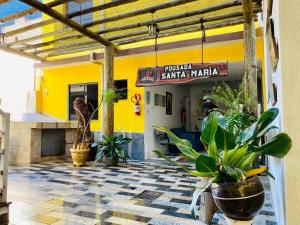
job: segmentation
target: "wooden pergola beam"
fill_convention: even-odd
[[[241,6],[242,4],[241,0],[235,0],[237,1],[229,2],[213,6],[198,10],[172,16],[155,19],[153,21],[155,23],[165,22],[178,19],[189,17],[197,15],[202,15],[207,13],[224,9],[237,6]],[[10,47],[11,46],[24,43],[34,41],[43,38],[59,34],[70,31],[70,28],[65,28],[65,29],[47,33],[15,41],[7,43]],[[122,26],[114,27],[102,30],[98,32],[98,34],[102,34],[121,30],[123,31],[129,29],[136,28],[149,25],[152,21],[146,21],[138,23]],[[59,1],[68,1],[66,0],[56,0]]]
[[[64,50],[60,49],[60,50],[49,54],[48,57],[63,55],[75,53],[85,51],[90,51],[95,49],[99,49],[99,46],[93,44],[89,45],[89,46],[78,49],[77,48]],[[233,20],[227,21],[223,23],[214,24],[214,25],[205,26],[205,29],[208,30],[213,29],[230,26],[242,24],[243,23],[243,19],[239,19],[237,20]],[[178,30],[159,34],[159,37],[164,37],[186,33],[190,33],[192,32],[199,31],[199,27],[192,27],[194,28],[182,29]],[[140,37],[132,39],[119,42],[117,42],[118,45],[122,45],[134,43],[141,41],[144,41],[153,39],[153,37],[147,36],[145,37]],[[122,52],[123,50],[119,51],[116,51],[116,55],[119,55],[119,52]],[[207,37],[208,40],[211,37]],[[199,40],[199,44],[201,43]]]
[[[89,41],[83,41],[83,42],[68,44],[55,47],[32,52],[33,53],[38,55],[39,54],[47,53],[55,51],[55,55],[60,52],[64,52],[64,50],[69,49],[65,52],[73,52],[77,49],[70,49],[80,47],[81,50],[85,51],[91,49],[88,47],[94,48],[98,47],[93,45],[96,43]],[[241,11],[236,13],[231,13],[219,16],[214,16],[201,19],[205,23],[215,21],[235,18],[234,20],[228,20],[224,22],[224,26],[236,25],[236,21],[238,21],[238,25],[242,23],[242,19],[243,14]],[[181,28],[193,25],[200,24],[200,19],[196,19],[198,20],[194,20],[181,23],[164,26],[160,27],[160,31],[165,31],[174,29]],[[143,31],[132,33],[112,37],[107,40],[111,41],[115,41],[121,39],[143,35],[148,34],[148,31]],[[118,44],[128,44],[127,41],[131,43],[135,40],[137,41],[153,39],[154,38],[147,35],[146,37],[144,36],[128,40],[124,40],[124,42],[118,42]],[[206,26],[205,25],[205,29],[210,29],[219,28],[222,23],[218,23]],[[172,35],[178,34],[182,34],[187,29],[176,30],[175,33],[170,32],[166,33]],[[195,31],[199,31],[199,26],[192,28],[192,31],[188,31],[190,32]],[[255,9],[254,12],[260,11],[260,9]],[[94,46],[83,47],[85,45],[92,45]],[[49,54],[49,56],[53,56],[53,54]],[[165,36],[160,34],[160,37]],[[242,17],[238,19],[237,17]]]
[[[193,25],[200,24],[201,22],[206,23],[221,20],[230,19],[244,16],[242,12],[235,12],[237,13],[232,13],[216,16],[212,16],[207,18],[203,18],[185,22],[174,24],[163,26],[159,27],[159,30],[161,31],[172,30],[170,29],[180,28]],[[108,39],[108,40],[113,41],[130,37],[137,36],[145,34],[148,34],[148,31],[139,31],[137,32],[133,32],[133,33],[116,36],[109,38]],[[256,13],[261,11],[261,9],[255,9],[254,12]]]
[[[57,56],[62,55],[71,54],[73,53],[84,52],[97,49],[100,49],[99,45],[95,44],[91,43],[93,44],[87,45],[82,45],[84,46],[79,48],[77,47],[78,48],[61,49],[60,49],[57,51],[52,52],[47,55],[47,57]]]
[[[28,15],[34,14],[34,13],[38,12],[38,10],[34,8],[31,8],[17,13],[0,18],[0,22],[5,23],[9,22],[10,21],[18,19]],[[49,7],[55,7],[68,2],[72,1],[74,0],[55,0],[45,4]]]
[[[240,20],[232,20],[220,23],[207,26],[204,27],[206,31],[207,30],[219,28],[237,25],[240,24],[242,24],[244,20],[242,19],[238,19]],[[182,29],[178,30],[159,34],[159,38],[164,37],[181,34],[186,33],[194,32],[199,31],[199,27],[192,27],[194,28],[190,28]],[[150,40],[154,38],[150,36],[146,36],[148,37],[140,37],[118,42],[115,44],[122,45],[129,44],[141,41]]]
[[[201,22],[200,23],[201,18],[190,21],[179,23],[163,26],[159,26],[160,33],[162,31],[185,27],[193,25],[200,24]],[[240,12],[236,12],[238,13],[232,13],[219,16],[215,16],[206,18],[202,18],[202,22],[204,23],[221,20],[238,17],[242,17],[244,13]],[[131,37],[148,34],[148,32],[147,30],[143,30],[141,31],[133,32],[128,34],[120,35],[109,38],[108,39],[108,40],[113,41],[126,38]],[[199,26],[198,29],[200,29]]]
[[[121,30],[123,31],[129,29],[136,28],[149,25],[153,22],[156,23],[165,22],[178,19],[190,17],[192,16],[205,14],[211,12],[220,10],[228,8],[242,5],[242,4],[241,0],[237,0],[237,1],[225,3],[220,5],[217,5],[198,10],[181,14],[174,16],[165,17],[161,18],[155,19],[152,21],[147,21],[123,26],[115,27],[110,28],[99,31],[98,34],[102,34]],[[10,43],[8,43],[10,46],[18,44],[32,41],[36,40],[50,36],[59,34],[63,32],[63,30],[58,30],[60,31],[51,32],[47,34],[38,35],[36,36],[27,38]],[[67,32],[70,29],[66,29]],[[46,42],[44,46],[47,46]]]
[[[33,52],[31,53],[38,54],[36,55],[55,51],[60,51],[76,47],[81,47],[85,45],[90,45],[95,43],[96,42],[87,41],[83,41],[83,42],[68,44],[55,47],[41,50]],[[173,29],[177,28],[181,28],[187,26],[195,25],[196,24],[200,24],[200,19],[195,20],[176,24],[169,25],[162,27],[160,27],[160,31],[164,31]],[[210,18],[202,19],[206,21],[204,22],[209,22],[218,20],[222,20],[230,18],[238,17],[238,16],[242,17],[243,13],[231,13],[233,14],[229,14],[222,16],[208,17]],[[108,39],[109,41],[113,41],[126,38],[137,36],[141,35],[148,34],[147,30],[145,30],[140,31],[123,35],[116,36]],[[33,49],[31,46],[29,49]],[[199,31],[199,27],[197,27],[198,29]],[[146,38],[149,37],[148,35]],[[152,39],[153,37],[149,38]],[[55,43],[57,43],[56,40]]]
[[[33,51],[29,53],[31,53],[37,55],[46,53],[55,51],[60,50],[62,50],[76,47],[80,47],[86,45],[96,44],[98,43],[94,40],[90,40],[88,41],[84,41],[76,43],[66,44],[68,45],[59,46],[51,48],[39,50],[37,51]]]
[[[79,34],[78,35],[68,36],[61,38],[53,40],[46,42],[44,42],[32,45],[29,45],[19,48],[20,50],[24,51],[32,49],[35,49],[51,45],[65,41],[80,39],[80,38],[84,37],[83,35]]]
[[[26,38],[15,41],[14,41],[7,43],[8,46],[12,46],[27,43],[25,42],[30,42],[41,39],[47,37],[57,35],[68,32],[72,31],[72,28],[67,27],[67,28],[62,29],[47,33]]]
[[[54,44],[59,43],[65,40],[76,39],[83,37],[82,35],[72,35],[74,36],[70,36],[61,38],[47,42],[45,42],[33,45],[26,46],[22,48],[19,49],[21,50],[25,50],[34,49],[47,46]],[[219,16],[209,17],[205,18],[201,18],[204,23],[209,22],[231,18],[239,17],[243,16],[243,12],[237,12],[235,13],[231,13]],[[200,19],[196,19],[198,20],[194,20],[181,23],[175,24],[159,27],[161,32],[162,31],[186,26],[198,24],[200,23]],[[144,30],[136,32],[135,32],[117,36],[115,36],[107,39],[110,41],[114,41],[120,39],[146,34],[148,34],[148,30]],[[256,12],[260,11],[260,9],[255,9],[257,10],[253,10]]]
[[[90,54],[86,54],[82,56],[76,56],[74,57],[55,60],[48,61],[40,63],[35,63],[33,67],[41,69],[50,68],[68,65],[78,65],[78,63],[90,63]],[[199,45],[201,45],[201,38],[193,38],[195,39],[183,40],[173,42],[158,44],[159,51],[168,51],[177,49],[192,48],[199,48]],[[230,33],[211,36],[208,36],[206,40],[206,44],[210,44],[223,43],[229,41],[239,41],[243,39],[243,31],[238,32]],[[154,49],[152,45],[148,46],[126,49],[115,51],[115,57],[120,57],[136,55],[141,54],[146,54],[154,52]],[[95,53],[95,60],[103,60],[103,53]],[[256,32],[257,37],[263,37],[263,33],[261,29],[257,29]],[[56,56],[62,54],[51,53],[51,56]],[[91,48],[89,49],[83,49],[86,50],[94,50]],[[64,52],[68,55],[70,53]]]
[[[27,53],[24,52],[17,49],[11,48],[4,44],[0,44],[0,50],[10,53],[20,56],[28,58],[33,60],[40,61],[44,61],[46,60],[42,58],[38,56],[37,56]]]
[[[104,29],[98,32],[98,34],[102,34],[110,32],[119,31],[123,31],[129,29],[138,28],[144,26],[146,26],[152,23],[157,23],[166,22],[179,19],[205,14],[211,12],[222,10],[224,9],[242,5],[242,4],[241,0],[236,0],[238,1],[228,2],[226,3],[213,6],[202,9],[184,13],[173,16],[166,17],[154,19],[152,22],[152,20],[148,21],[131,24],[117,27],[115,27]]]
[[[36,23],[26,26],[4,33],[4,36],[7,37],[13,36],[18,34],[26,32],[30,30],[39,28],[39,27],[48,25],[57,21],[53,19],[48,19],[50,20],[47,20]]]
[[[138,1],[139,0],[117,0],[113,1],[99,5],[100,6],[97,6],[82,10],[72,13],[68,14],[68,18],[72,18],[83,15],[90,13],[96,12],[107,9],[115,7],[126,4]]]
[[[185,4],[196,1],[198,0],[175,0],[169,2],[160,4],[150,7],[138,10],[132,11],[128,13],[121,14],[114,16],[98,20],[94,21],[90,23],[85,24],[85,27],[90,27],[96,25],[105,23],[119,20],[136,16],[148,13],[152,13],[156,11]]]
[[[38,9],[40,11],[52,17],[62,23],[70,27],[84,35],[104,45],[105,46],[113,46],[113,44],[104,38],[98,35],[90,30],[75,22],[65,17],[56,11],[50,8],[46,5],[36,0],[19,0],[29,5],[34,8]]]

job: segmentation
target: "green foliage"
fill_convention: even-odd
[[[130,138],[127,138],[122,135],[124,134],[121,134],[117,136],[103,136],[103,140],[99,142],[93,144],[92,147],[97,147],[96,161],[98,161],[105,155],[106,157],[115,158],[125,158],[125,152],[124,145],[128,144],[131,140]]]
[[[224,112],[224,116],[226,120],[226,127],[227,131],[231,133],[236,137],[246,128],[252,124],[256,120],[255,116],[255,112],[252,112],[250,103],[252,98],[245,93],[247,93],[245,87],[244,83],[241,83],[238,89],[234,89],[225,83],[213,89],[213,93],[211,96],[214,101],[219,105],[219,108],[224,108],[220,111]]]
[[[248,175],[252,176],[262,172],[266,172],[266,169],[261,170],[257,169],[249,173],[255,157],[259,154],[265,154],[279,158],[283,158],[287,154],[291,148],[292,142],[289,136],[284,133],[280,133],[264,144],[260,145],[260,138],[271,129],[273,129],[272,123],[278,115],[278,109],[272,108],[262,114],[258,120],[241,132],[241,134],[237,137],[222,125],[222,119],[217,112],[211,112],[205,123],[205,127],[201,136],[201,140],[204,144],[207,151],[207,155],[203,155],[192,149],[192,145],[186,140],[179,138],[165,127],[154,127],[157,129],[166,133],[170,139],[179,149],[186,158],[195,164],[195,169],[190,169],[174,161],[159,151],[154,151],[158,156],[165,159],[194,176],[201,177],[205,177],[205,182],[197,188],[194,195],[196,199],[194,199],[191,207],[193,216],[196,202],[201,193],[204,191],[207,184],[225,182],[238,182],[247,178]]]
[[[117,92],[113,89],[108,89],[104,94],[103,96],[104,100],[104,102],[111,104],[117,101],[122,97],[121,93]]]

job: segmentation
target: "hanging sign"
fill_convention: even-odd
[[[136,83],[136,86],[153,86],[158,85],[171,84],[186,83],[194,80],[206,78],[228,76],[228,62],[219,62],[217,63],[206,63],[190,64],[172,65],[168,65],[159,67],[147,68],[138,68],[138,75]]]

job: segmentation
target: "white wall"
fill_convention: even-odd
[[[151,96],[151,100],[150,104],[145,104],[144,113],[145,111],[145,130],[144,134],[145,146],[145,158],[148,159],[153,157],[152,151],[157,149],[164,150],[164,146],[160,145],[157,138],[154,134],[154,130],[152,126],[158,125],[162,126],[166,126],[169,128],[177,128],[181,127],[181,114],[182,102],[183,96],[189,96],[189,90],[188,86],[172,85],[162,85],[164,86],[146,87],[145,90],[145,100],[146,98],[146,92],[150,90]],[[154,106],[154,95],[155,93],[166,96],[166,92],[172,93],[173,100],[172,103],[172,115],[166,115],[166,107]]]
[[[0,95],[1,103],[0,108],[14,115],[20,114],[26,112],[26,104],[27,94],[29,91],[33,91],[34,81],[34,76],[33,61],[22,57],[13,55],[2,51],[0,51]]]
[[[33,95],[34,85],[34,70],[33,66],[34,62],[33,60],[18,56],[8,53],[0,51],[0,95],[1,103],[0,107],[6,111],[12,113],[12,119],[16,115],[26,113],[28,106],[31,108],[35,108],[27,103],[27,98]],[[14,30],[18,29],[21,27],[33,24],[41,21],[41,18],[34,19],[30,20],[26,20],[25,18],[20,18],[12,25],[3,27],[0,31],[4,33]],[[41,27],[25,32],[20,33],[14,36],[4,38],[4,42],[7,43],[13,42],[16,40],[21,40],[25,38],[43,33]],[[37,40],[32,42],[32,44],[38,43],[42,40]],[[31,100],[36,98],[33,96]],[[31,105],[35,103],[34,100]]]
[[[267,93],[267,108],[276,107],[280,109],[280,114],[278,118],[275,122],[275,125],[279,127],[279,131],[274,131],[269,134],[267,138],[270,138],[283,129],[283,124],[282,117],[283,113],[282,106],[282,100],[281,69],[281,56],[279,59],[277,70],[273,73],[271,66],[269,49],[268,48],[268,39],[266,33],[267,4],[267,1],[264,1],[264,7],[263,20],[265,24],[264,27],[265,35],[264,39],[265,53],[265,81]],[[268,157],[269,163],[269,170],[274,176],[276,180],[270,179],[271,186],[271,190],[273,201],[273,206],[275,213],[277,223],[281,225],[286,225],[285,210],[285,190],[284,167],[284,160],[272,157]],[[279,0],[273,0],[273,4],[272,17],[274,21],[274,30],[276,39],[278,43],[280,39],[279,32]],[[276,105],[272,105],[274,97],[272,87],[272,83],[277,83],[277,96],[278,100]]]

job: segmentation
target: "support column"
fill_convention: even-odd
[[[103,74],[102,87],[102,91],[103,95],[108,89],[113,89],[114,87],[114,47],[112,46],[104,46],[104,67]],[[108,136],[112,136],[114,133],[114,103],[108,103],[104,101],[103,100],[102,115],[102,135]]]
[[[257,110],[257,70],[256,47],[256,36],[254,18],[253,9],[253,5],[252,0],[242,0],[244,17],[244,60],[245,68],[244,75],[243,79],[246,85],[246,91],[249,97],[251,95],[251,110],[256,116]]]

